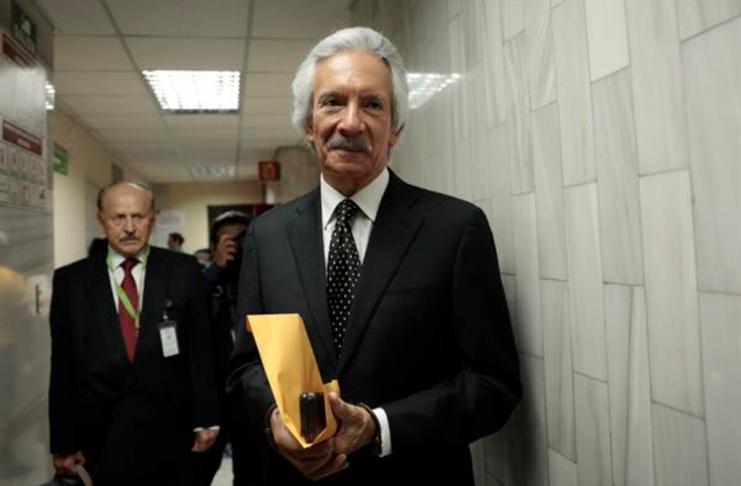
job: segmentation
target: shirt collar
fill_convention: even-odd
[[[381,201],[389,182],[389,173],[387,167],[380,174],[368,184],[349,198],[355,202],[365,215],[374,223]],[[347,198],[331,186],[321,174],[320,178],[320,191],[322,210],[322,227],[326,229],[327,225],[334,219],[334,211],[338,204]]]
[[[108,255],[107,260],[112,270],[114,270],[121,266],[121,264],[128,258],[115,251],[109,244],[108,249]],[[150,248],[148,244],[135,258],[141,263],[145,264]]]

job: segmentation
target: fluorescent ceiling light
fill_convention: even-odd
[[[201,71],[145,70],[143,73],[161,106],[162,110],[172,113],[235,113],[239,110],[240,71]]]
[[[416,109],[420,107],[431,98],[445,89],[452,84],[460,80],[462,76],[457,73],[448,74],[430,73],[407,73],[407,80],[409,87],[409,103],[411,109]]]
[[[45,86],[45,102],[46,110],[53,110],[55,106],[55,88],[51,83],[47,82]]]
[[[190,171],[193,177],[198,180],[213,180],[234,178],[236,175],[236,169],[234,165],[226,166],[210,166],[212,165],[196,166],[190,166]]]

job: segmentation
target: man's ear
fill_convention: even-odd
[[[405,125],[401,125],[397,130],[393,131],[392,130],[391,136],[389,142],[389,148],[391,148],[395,146],[399,141],[403,130]]]

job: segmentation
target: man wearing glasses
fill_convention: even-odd
[[[72,475],[83,464],[98,485],[188,485],[190,478],[187,463],[189,451],[203,452],[211,446],[218,434],[217,409],[205,289],[198,265],[193,257],[150,246],[148,242],[155,221],[153,192],[140,183],[116,183],[102,189],[98,198],[98,218],[108,240],[108,249],[55,271],[50,319],[52,347],[49,405],[51,450],[55,471],[61,475]]]

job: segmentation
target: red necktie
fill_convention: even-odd
[[[119,321],[129,361],[133,363],[135,353],[137,337],[137,330],[135,322],[135,318],[130,315],[119,298],[119,305],[118,309]],[[125,274],[122,282],[121,287],[127,296],[134,310],[138,312],[139,306],[139,299],[135,281],[130,270],[140,262],[134,258],[127,258],[121,265]]]

